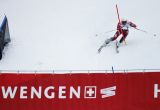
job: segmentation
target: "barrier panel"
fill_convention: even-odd
[[[116,73],[114,74],[95,73],[93,74],[79,74],[81,73],[75,74],[0,74],[0,110],[160,110],[160,72],[155,72],[141,73],[135,72],[137,73],[123,74]]]

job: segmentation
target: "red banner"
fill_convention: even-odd
[[[100,73],[90,74],[0,74],[0,110],[160,110],[160,72],[151,72],[149,73],[139,73],[121,74],[117,73],[113,74],[104,74]]]

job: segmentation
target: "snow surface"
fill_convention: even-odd
[[[150,1],[152,0],[81,0],[0,0],[0,20],[2,21],[4,14],[8,17],[11,38],[12,42],[5,49],[3,58],[0,62],[0,70],[70,70],[104,70],[111,69],[112,65],[116,69],[160,69],[160,49],[160,32],[159,28],[160,24],[160,16],[159,12],[160,8],[160,1],[158,0]],[[122,45],[120,48],[120,53],[118,54],[115,53],[115,44],[113,43],[108,47],[104,48],[100,54],[97,54],[97,50],[104,40],[114,35],[114,32],[106,34],[105,32],[115,29],[118,21],[117,18],[115,6],[118,3],[121,18],[126,18],[131,21],[132,21],[138,25],[138,28],[148,31],[148,34],[132,29],[131,29],[126,41],[127,41],[127,45]],[[153,36],[154,32],[157,36]]]

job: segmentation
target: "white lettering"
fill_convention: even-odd
[[[154,84],[154,98],[158,98],[158,94],[160,91],[160,89],[158,89],[158,84]]]
[[[5,99],[9,98],[14,99],[14,98],[25,99],[32,99],[36,98],[41,99],[43,98],[50,99],[56,98],[61,99],[71,99],[75,98],[80,99],[82,94],[84,98],[96,98],[96,90],[97,92],[96,86],[87,86],[83,87],[82,92],[81,90],[81,86],[77,86],[75,87],[71,86],[69,87],[63,86],[59,86],[56,88],[53,86],[48,86],[43,88],[42,86],[35,87],[33,86],[27,86],[23,85],[25,86],[14,86],[16,87],[6,86],[8,87],[2,86],[0,88],[0,97],[4,98]],[[115,91],[116,87],[112,87],[110,88],[106,88],[101,90],[102,98],[108,97],[114,95],[115,95]],[[157,89],[158,93],[157,91],[157,95],[160,90]],[[156,88],[155,90],[155,95],[156,93]]]
[[[65,95],[66,91],[63,91],[67,88],[64,86],[60,86],[59,89],[59,98],[64,99],[67,97],[63,95],[64,93]]]
[[[6,91],[5,92],[5,87],[3,86],[1,87],[2,91],[3,97],[5,100],[8,96],[9,94],[10,96],[10,97],[12,100],[15,96],[17,90],[17,86],[15,86],[13,92],[11,86],[8,87]]]
[[[80,86],[78,86],[78,92],[72,87],[70,87],[70,98],[73,98],[73,94],[78,98],[80,98]]]
[[[27,86],[24,86],[20,87],[20,99],[27,99],[27,95],[26,97],[27,91]]]
[[[49,99],[51,99],[55,97],[55,95],[53,91],[50,96],[48,93],[49,90],[54,90],[54,87],[52,86],[50,86],[46,88],[44,92],[45,97]]]
[[[38,91],[33,87],[31,87],[31,99],[35,98],[34,97],[34,93],[40,100],[42,92],[42,87],[40,86],[38,90]]]

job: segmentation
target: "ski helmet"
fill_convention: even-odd
[[[125,19],[121,19],[121,23],[124,24],[128,23],[127,22],[127,20]]]

